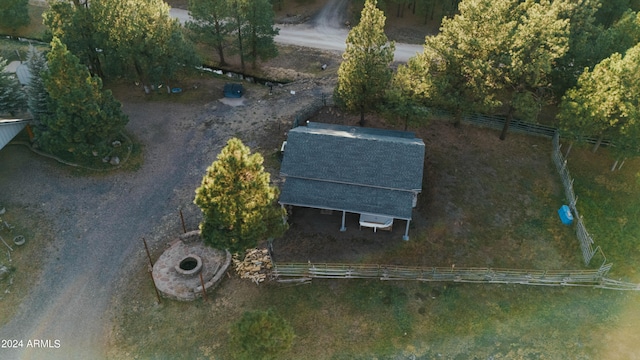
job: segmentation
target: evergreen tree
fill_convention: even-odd
[[[246,61],[251,61],[254,68],[258,59],[264,60],[277,56],[277,48],[274,42],[274,37],[279,33],[279,29],[274,29],[274,14],[272,6],[269,0],[229,0],[228,5],[231,11],[228,21],[236,38],[234,45],[235,51],[240,57],[242,71],[246,71],[245,64]]]
[[[49,97],[44,84],[42,76],[47,67],[46,64],[46,60],[43,54],[35,49],[36,48],[30,45],[28,54],[27,63],[28,68],[31,74],[31,78],[29,83],[26,87],[28,109],[32,116],[32,121],[31,125],[35,128],[41,127],[40,119],[48,113],[48,105]]]
[[[367,0],[362,11],[359,24],[352,28],[348,35],[346,42],[346,49],[343,55],[343,60],[338,71],[338,84],[333,93],[337,103],[350,111],[357,111],[360,115],[360,125],[363,126],[365,113],[376,107],[384,98],[386,89],[390,82],[392,75],[390,65],[393,60],[395,48],[394,42],[389,42],[384,32],[385,17],[382,11],[376,7],[376,0]]]
[[[77,56],[80,60],[90,71],[94,75],[104,78],[105,76],[102,63],[104,60],[102,54],[105,50],[102,34],[97,31],[98,20],[94,19],[93,8],[88,6],[88,2],[79,0],[48,0],[49,4],[49,9],[43,15],[44,23],[48,28],[52,36],[60,39],[62,43],[66,45],[70,52]]]
[[[59,39],[54,38],[51,44],[51,50],[48,55],[48,68],[44,73],[43,78],[45,87],[49,95],[49,107],[50,113],[41,117],[41,127],[35,129],[36,140],[41,147],[50,152],[58,154],[70,154],[80,157],[103,156],[108,150],[108,145],[114,136],[123,130],[128,120],[126,115],[121,111],[119,102],[115,100],[109,90],[102,90],[102,82],[100,78],[91,75],[88,70],[67,48]]]
[[[28,9],[28,0],[3,0],[0,3],[0,26],[9,29],[14,33],[19,28],[23,26],[29,25],[30,21]]]
[[[201,208],[204,218],[200,225],[201,235],[206,243],[212,247],[227,249],[231,252],[241,252],[256,245],[259,240],[281,235],[287,226],[283,224],[284,210],[275,206],[275,201],[278,195],[278,189],[270,184],[270,174],[264,171],[263,158],[260,154],[251,154],[249,149],[239,139],[231,138],[211,166],[207,170],[200,187],[196,191],[194,203]]]
[[[255,68],[257,60],[266,60],[277,56],[278,51],[274,41],[274,37],[279,34],[279,29],[273,27],[275,15],[271,4],[269,0],[249,0],[246,7],[246,15],[247,25],[245,28],[246,34],[244,37],[246,40],[246,59],[252,62],[252,67]]]
[[[234,53],[239,55],[241,63],[241,69],[244,74],[245,70],[245,58],[246,40],[244,39],[245,33],[244,29],[246,28],[246,7],[247,3],[243,0],[229,0],[229,6],[231,10],[231,14],[228,21],[229,24],[232,28],[236,39],[234,43]]]
[[[231,345],[234,350],[235,358],[240,359],[254,360],[259,359],[265,360],[270,359],[277,359],[291,347],[295,336],[293,329],[286,320],[276,314],[272,309],[265,311],[259,311],[245,312],[239,321],[232,326],[230,333],[231,341]]]
[[[599,63],[592,71],[585,69],[578,81],[578,85],[567,92],[561,103],[558,116],[562,130],[580,140],[590,136],[598,136],[598,141],[592,150],[596,151],[601,141],[605,138],[612,140],[615,145],[614,151],[629,155],[637,155],[640,149],[640,43],[627,51],[624,57],[617,53]]]
[[[217,51],[221,66],[227,65],[224,56],[224,50],[228,45],[228,37],[230,36],[232,29],[227,19],[230,15],[230,10],[228,0],[189,0],[189,12],[194,21],[189,21],[186,25],[198,38],[198,39],[211,46]]]
[[[429,104],[429,100],[433,93],[433,80],[428,67],[430,63],[423,61],[418,61],[415,57],[410,59],[406,65],[400,65],[397,71],[394,75],[390,86],[386,92],[384,110],[386,117],[395,118],[400,118],[404,125],[404,130],[406,130],[411,126],[416,126],[425,125],[429,114],[425,105]]]
[[[26,97],[15,75],[4,71],[8,63],[5,58],[0,57],[0,116],[13,116],[26,110]]]
[[[549,75],[555,60],[564,54],[567,48],[568,22],[559,15],[566,4],[562,1],[536,0],[463,0],[459,6],[460,14],[443,20],[441,31],[437,36],[427,38],[424,55],[417,59],[432,63],[422,67],[436,70],[432,83],[434,102],[454,112],[456,124],[460,121],[464,110],[493,111],[504,105],[507,110],[507,120],[501,136],[504,140],[511,119],[516,113],[536,117],[540,95],[549,85]]]
[[[144,86],[146,92],[150,92],[150,87],[157,84],[170,81],[179,68],[197,64],[194,48],[183,37],[181,27],[178,21],[169,17],[169,6],[162,0],[93,0],[90,8],[97,25],[97,33],[103,38],[102,42],[105,56],[111,64],[109,68],[121,71],[120,76],[134,75]]]
[[[505,19],[505,23],[517,21],[515,32],[507,39],[506,50],[509,56],[504,62],[500,62],[497,68],[497,75],[492,86],[495,94],[499,94],[505,90],[509,94],[504,102],[507,107],[507,115],[500,139],[505,140],[511,120],[516,112],[529,120],[534,120],[539,110],[539,103],[544,100],[544,92],[550,90],[550,76],[555,60],[564,55],[568,48],[569,22],[560,16],[563,3],[559,1],[541,0],[537,1],[527,0],[518,4],[515,8],[515,16],[511,15]]]
[[[460,14],[452,18],[443,18],[440,34],[426,38],[424,53],[412,59],[409,63],[422,63],[413,65],[412,69],[419,71],[414,77],[428,81],[432,93],[423,95],[429,98],[432,104],[450,111],[454,114],[454,125],[459,124],[465,112],[478,111],[487,111],[499,105],[499,101],[490,95],[488,83],[489,77],[495,70],[494,64],[501,64],[503,54],[494,50],[506,42],[507,37],[513,33],[515,24],[504,24],[504,14],[508,12],[512,4],[504,1],[493,2],[482,0],[464,0],[459,7]]]

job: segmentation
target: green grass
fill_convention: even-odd
[[[640,283],[640,270],[638,266],[640,262],[640,171],[640,158],[626,160],[622,169],[613,172],[609,171],[615,160],[610,155],[606,148],[601,148],[594,154],[587,148],[574,147],[568,158],[568,166],[574,179],[574,191],[578,197],[577,208],[594,240],[594,247],[600,246],[606,256],[608,261],[614,264],[611,273],[612,277]],[[592,262],[603,262],[602,256],[596,255]]]
[[[209,302],[179,303],[165,300],[160,306],[153,305],[154,291],[144,282],[142,292],[125,301],[119,318],[126,326],[119,328],[118,345],[111,354],[111,358],[126,358],[125,353],[134,354],[143,359],[151,358],[230,359],[234,350],[229,348],[227,330],[244,311],[271,308],[291,324],[296,334],[293,347],[282,359],[393,359],[400,355],[406,358],[413,354],[422,359],[474,359],[610,359],[633,358],[639,329],[637,310],[633,306],[640,298],[637,294],[582,288],[556,288],[513,285],[433,284],[356,280],[314,280],[312,284],[293,286],[271,284],[259,286],[237,279],[226,279]]]

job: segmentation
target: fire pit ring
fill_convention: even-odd
[[[184,276],[192,276],[198,274],[202,269],[202,259],[198,255],[190,254],[180,260],[180,261],[175,267],[176,272]]]

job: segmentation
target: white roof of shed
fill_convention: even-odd
[[[10,73],[15,73],[18,79],[19,83],[23,86],[28,85],[31,79],[31,74],[29,69],[26,63],[22,63],[19,61],[12,61],[4,68],[5,72]]]
[[[0,119],[0,150],[13,139],[18,133],[23,130],[29,121],[30,120],[24,119]]]

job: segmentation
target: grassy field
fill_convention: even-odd
[[[611,277],[625,279],[633,282],[640,283],[640,270],[638,266],[640,259],[640,158],[626,160],[621,169],[613,172],[610,170],[615,160],[609,153],[606,148],[600,148],[594,155],[589,147],[574,147],[568,158],[568,165],[572,175],[575,179],[574,190],[578,198],[577,207],[584,219],[586,227],[590,232],[595,242],[594,246],[600,246],[606,256],[608,261],[614,264],[611,273]],[[602,256],[596,256],[592,262],[602,261]]]
[[[424,359],[637,359],[636,345],[639,340],[636,309],[630,306],[638,301],[636,293],[622,293],[604,290],[493,285],[430,284],[355,280],[316,280],[310,285],[287,286],[270,284],[260,286],[233,278],[226,280],[209,302],[179,303],[165,300],[161,305],[155,305],[152,287],[147,280],[136,295],[125,297],[129,305],[120,308],[111,358],[168,359],[178,358],[201,359],[231,359],[235,350],[228,347],[228,328],[246,310],[272,308],[292,325],[296,333],[293,348],[282,359],[373,359],[408,358],[412,355]]]

